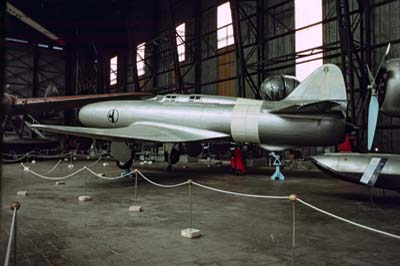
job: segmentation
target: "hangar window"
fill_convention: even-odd
[[[177,33],[176,40],[177,46],[178,58],[179,62],[181,62],[185,60],[185,23],[181,23],[176,29],[176,35]]]
[[[114,85],[117,84],[117,71],[118,65],[117,67],[118,62],[118,58],[119,57],[115,56],[110,59],[110,85]]]
[[[145,43],[142,43],[137,46],[136,56],[137,70],[138,77],[139,76],[141,76],[145,74],[145,63],[144,59],[145,55]]]
[[[322,57],[322,49],[316,49],[323,45],[322,17],[322,0],[295,0],[295,28],[297,29],[295,38],[296,40],[296,52],[299,53],[300,57],[296,59],[296,77],[301,81],[305,79],[315,69],[323,64],[323,59],[317,59]],[[307,27],[307,26],[312,25],[314,26]]]
[[[232,16],[231,14],[230,3],[228,2],[218,6],[217,13],[217,29],[218,27],[217,34],[217,45],[218,49],[234,44],[233,28],[232,23]]]

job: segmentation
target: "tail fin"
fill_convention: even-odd
[[[343,104],[347,105],[346,89],[344,79],[341,71],[338,66],[331,64],[324,64],[315,70],[302,82],[296,87],[292,93],[287,96],[285,100],[293,100],[300,101],[304,100],[319,101],[334,101]]]

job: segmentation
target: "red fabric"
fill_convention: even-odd
[[[235,170],[236,166],[235,165],[235,159],[233,155],[230,159],[230,165],[231,169]]]
[[[243,173],[241,174],[245,174],[246,170],[244,164],[242,154],[240,148],[236,148],[234,151],[234,158],[235,166],[236,170],[239,170]]]
[[[338,145],[338,148],[339,152],[352,152],[352,150],[349,137],[347,133],[345,136],[345,138],[344,142]]]

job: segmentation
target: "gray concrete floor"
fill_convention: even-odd
[[[291,265],[291,206],[289,202],[283,201],[242,198],[220,194],[193,187],[193,227],[201,230],[203,237],[191,240],[180,237],[180,230],[189,227],[188,188],[163,189],[154,186],[143,180],[139,180],[139,200],[145,212],[129,214],[128,209],[133,202],[133,180],[129,178],[113,181],[100,180],[84,172],[68,180],[64,186],[56,186],[55,182],[43,180],[22,172],[19,164],[3,165],[1,255],[3,256],[11,215],[7,204],[16,199],[22,204],[18,217],[18,265],[211,265]],[[319,172],[283,170],[287,177],[285,182],[273,182],[267,177],[272,173],[272,169],[250,169],[246,176],[233,176],[228,173],[228,168],[215,166],[208,168],[200,164],[191,165],[186,170],[179,166],[171,173],[164,173],[161,165],[154,164],[150,166],[136,166],[156,182],[167,184],[182,182],[189,178],[206,185],[228,190],[253,194],[280,195],[298,194],[302,198],[320,207],[358,222],[400,235],[400,195],[394,192],[387,191],[385,197],[378,198],[376,207],[370,206],[367,190],[363,187],[348,183],[325,176]],[[296,208],[296,265],[400,265],[400,241],[363,230],[325,216],[299,204]],[[30,168],[44,174],[56,161],[40,161]],[[119,170],[112,164],[104,168],[100,163],[93,168],[110,176],[119,174]],[[72,171],[64,163],[51,175],[60,176]],[[86,179],[86,193],[93,197],[93,201],[80,203],[77,196],[84,194]],[[18,190],[29,190],[29,196],[15,196]],[[89,162],[75,162],[75,170]]]

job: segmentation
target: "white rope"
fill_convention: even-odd
[[[25,169],[23,170],[26,171],[38,177],[49,180],[64,180],[69,178],[81,172],[87,168],[85,167],[84,167],[76,171],[65,176],[57,177],[51,177],[40,174],[35,172],[31,170],[22,163],[21,162],[21,166]]]
[[[23,159],[30,155],[30,153],[27,153],[25,154],[20,157],[13,159],[3,159],[5,158],[1,159],[4,161],[2,162],[9,163],[13,163],[18,162]],[[6,156],[10,156],[10,157],[14,155],[10,155],[6,154]]]
[[[354,226],[368,230],[374,232],[387,236],[398,239],[400,239],[400,236],[386,232],[373,228],[360,224],[344,218],[331,213],[321,209],[311,204],[306,202],[303,200],[299,198],[297,198],[297,201],[308,207],[313,209],[324,214],[334,218],[350,224]]]
[[[43,175],[47,175],[54,171],[62,161],[63,160],[59,160],[52,168],[43,174]]]
[[[101,179],[108,180],[116,180],[124,178],[131,175],[135,171],[131,171],[127,173],[122,174],[118,176],[112,177],[108,177],[98,174],[91,169],[87,167],[84,167],[88,172],[97,177]]]
[[[190,183],[191,181],[189,180],[182,183],[170,185],[166,185],[157,183],[149,179],[145,176],[139,171],[137,171],[138,174],[147,181],[152,184],[159,187],[166,188],[174,188],[178,187],[183,186]]]
[[[32,153],[31,157],[34,158],[49,159],[53,159],[62,158],[72,155],[72,152],[67,152],[69,153],[63,153],[52,155],[45,155]]]
[[[280,199],[289,200],[289,196],[278,196],[262,195],[258,195],[241,193],[228,191],[215,188],[211,187],[202,184],[196,183],[198,182],[191,181],[192,184],[202,188],[217,192],[218,192],[231,195],[246,197],[253,198],[274,199]]]
[[[98,163],[102,158],[102,156],[100,156],[97,160],[88,166],[87,165],[88,168],[92,167]]]
[[[146,177],[139,171],[136,172],[150,183],[157,186],[166,188],[170,188],[182,186],[190,183],[199,187],[213,191],[221,193],[233,195],[238,196],[254,198],[275,199],[281,199],[288,200],[291,198],[287,196],[278,196],[258,195],[241,193],[228,191],[215,188],[211,187],[189,180],[185,182],[179,184],[171,185],[165,185],[159,184],[151,180]],[[400,236],[369,227],[352,221],[336,215],[321,209],[297,197],[296,200],[304,205],[324,214],[334,218],[348,223],[357,227],[365,229],[374,232],[387,236],[398,239],[400,239]]]
[[[108,180],[115,180],[119,179],[124,178],[134,173],[134,171],[129,172],[124,174],[113,177],[107,177],[100,174],[98,174],[93,170],[86,166],[83,167],[65,176],[57,177],[51,177],[46,175],[48,174],[54,170],[62,161],[61,159],[54,167],[47,172],[43,174],[40,174],[30,169],[22,163],[21,164],[24,170],[40,178],[42,178],[48,180],[65,180],[85,170],[86,170],[93,175],[101,179]],[[94,163],[89,166],[93,166],[98,163],[101,159],[101,157],[99,157]]]

